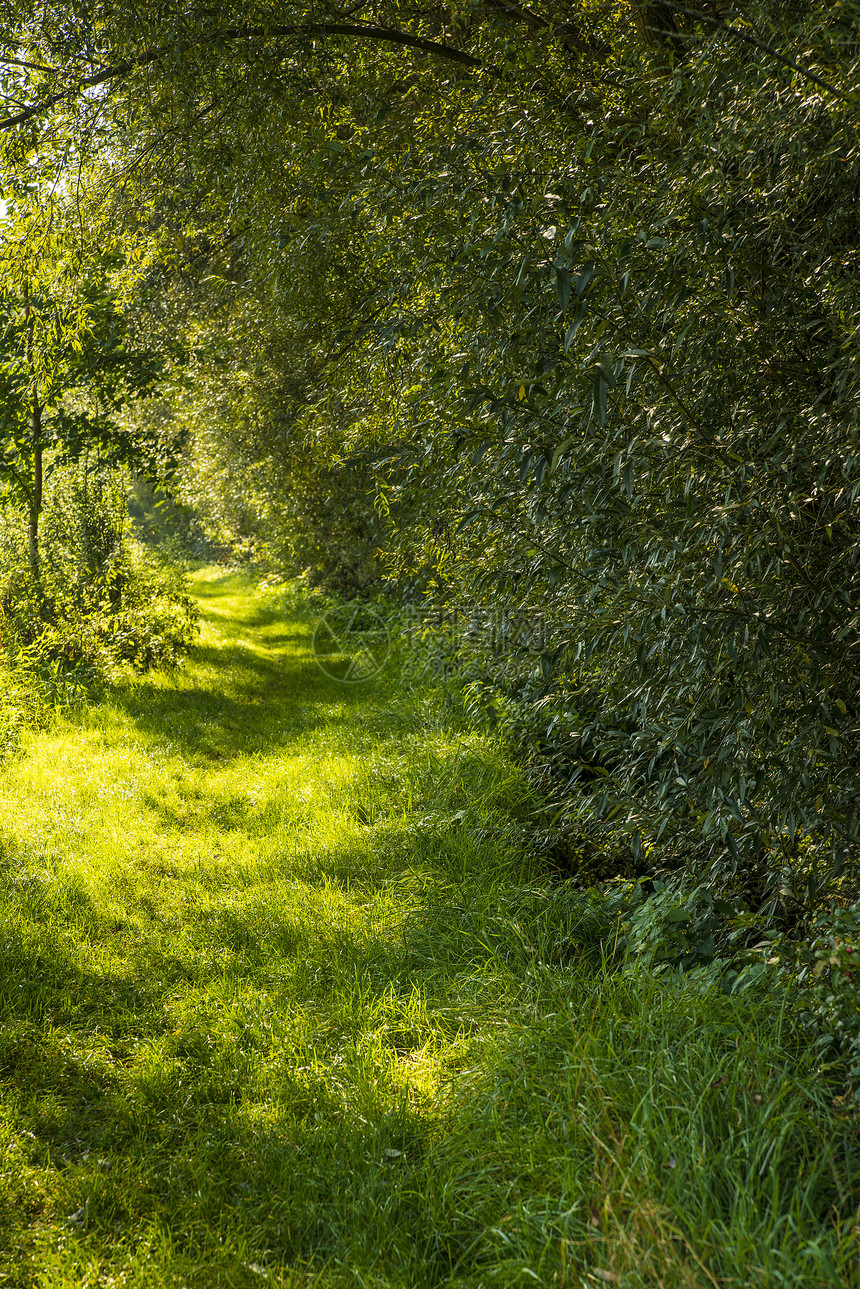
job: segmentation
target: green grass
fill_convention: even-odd
[[[856,1121],[841,1113],[779,997],[722,997],[682,978],[604,968],[600,911],[530,860],[524,823],[530,793],[494,742],[447,728],[428,696],[396,694],[390,676],[350,689],[327,679],[313,663],[308,623],[286,620],[248,583],[208,571],[194,580],[205,623],[202,644],[184,672],[120,689],[84,717],[29,736],[23,753],[0,774],[0,1286],[498,1286],[821,1286],[857,1284],[860,1159]]]

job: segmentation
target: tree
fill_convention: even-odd
[[[205,265],[187,332],[193,428],[207,427],[209,459],[254,475],[254,521],[270,532],[291,524],[293,494],[325,500],[334,479],[375,463],[379,513],[389,507],[389,560],[414,592],[429,581],[444,544],[446,594],[541,608],[549,615],[549,647],[510,676],[486,667],[485,684],[498,686],[548,795],[571,824],[715,872],[765,908],[831,879],[857,845],[858,452],[857,439],[857,4],[687,4],[656,3],[455,9],[379,3],[355,13],[258,4],[239,21],[231,7],[56,7],[40,27],[18,12],[16,64],[8,63],[6,136],[13,165],[52,135],[74,140],[73,156],[89,158],[88,200],[177,281]],[[216,405],[225,367],[237,378],[230,404]]]
[[[0,479],[27,514],[29,563],[34,580],[39,580],[39,529],[45,472],[58,462],[75,460],[91,450],[112,461],[132,460],[141,448],[119,430],[114,415],[126,400],[150,388],[160,368],[155,355],[130,347],[127,327],[109,279],[110,258],[91,259],[81,265],[61,226],[56,202],[49,221],[39,226],[31,192],[27,201],[10,201],[3,224],[2,257],[0,384],[2,403]]]

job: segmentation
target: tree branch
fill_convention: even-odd
[[[731,26],[722,19],[681,5],[672,0],[663,0],[665,7],[683,15],[708,24],[767,54],[785,66],[795,71],[805,79],[815,84],[846,103],[857,102],[857,95],[846,94],[812,71],[782,54],[777,49],[739,28]]]
[[[312,23],[262,27],[239,27],[222,30],[188,43],[185,51],[201,45],[245,40],[293,37],[338,36],[353,36],[415,50],[497,76],[499,72],[478,58],[456,48],[395,29],[364,24],[330,23]],[[135,70],[153,64],[166,54],[175,51],[175,46],[164,45],[109,66],[81,80],[73,87],[60,91],[37,103],[30,104],[20,112],[0,121],[0,131],[8,130],[47,113],[53,107],[90,89],[127,76]]]
[[[59,70],[58,68],[28,61],[12,57],[0,57],[0,64],[17,66],[32,70],[53,74]]]

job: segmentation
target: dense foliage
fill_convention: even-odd
[[[186,6],[54,5],[37,15],[6,1],[19,54],[5,63],[7,164],[68,173],[71,154],[86,198],[80,239],[110,236],[139,337],[169,361],[172,375],[137,424],[157,427],[166,454],[186,447],[182,494],[206,512],[219,540],[233,534],[277,565],[346,591],[379,591],[510,617],[539,611],[545,619],[540,653],[486,650],[470,663],[470,703],[505,720],[542,787],[546,819],[600,853],[603,874],[661,868],[690,871],[749,908],[791,923],[857,872],[858,601],[857,246],[858,5],[848,2],[690,4],[581,0],[569,6],[408,7],[387,0],[352,11],[281,4]]]

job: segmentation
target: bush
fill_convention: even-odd
[[[819,912],[806,939],[797,945],[785,940],[776,949],[782,964],[790,973],[800,992],[801,1010],[812,1033],[814,1047],[826,1070],[845,1080],[847,1095],[860,1102],[860,900],[848,906],[833,903]]]
[[[0,719],[0,745],[14,743],[17,726],[35,721],[38,713],[69,705],[126,669],[137,671],[178,666],[197,636],[197,608],[185,591],[183,569],[132,539],[128,530],[128,480],[125,472],[86,463],[55,469],[47,483],[41,535],[39,576],[35,576],[25,557],[22,517],[9,507],[3,514],[0,526],[0,665],[10,678]]]

